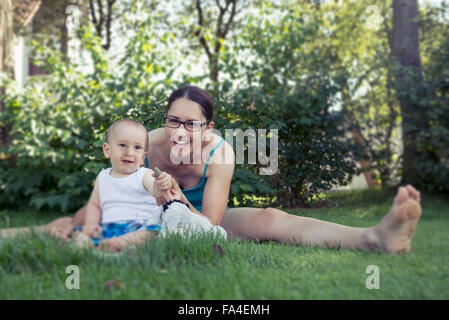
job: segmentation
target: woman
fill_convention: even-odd
[[[172,176],[174,180],[172,192],[181,194],[183,200],[189,203],[191,209],[205,216],[214,224],[220,225],[231,235],[252,240],[272,240],[286,243],[355,249],[383,251],[391,253],[408,252],[410,248],[411,238],[421,214],[420,195],[412,186],[400,187],[391,208],[376,227],[364,228],[351,227],[305,217],[295,216],[274,208],[226,208],[234,167],[234,154],[231,146],[220,137],[210,132],[214,128],[213,115],[213,101],[208,93],[196,87],[188,86],[174,91],[169,99],[164,128],[155,129],[149,133],[150,145],[147,166],[151,168],[158,167]],[[84,220],[84,208],[80,208],[74,218],[62,218],[39,228],[67,237],[73,226],[83,225]]]

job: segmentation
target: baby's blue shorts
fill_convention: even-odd
[[[98,246],[103,240],[115,237],[118,237],[131,232],[144,230],[151,231],[161,231],[161,224],[148,224],[146,220],[139,221],[131,220],[127,221],[119,221],[111,223],[99,223],[102,230],[102,235],[98,238],[91,238],[95,246]],[[82,226],[74,227],[73,231],[82,231]]]

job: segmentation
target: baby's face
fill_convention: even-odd
[[[144,164],[144,160],[146,156],[145,148],[145,144],[147,137],[147,131],[143,128],[130,124],[122,123],[115,129],[110,138],[110,142],[103,145],[104,156],[109,159],[114,172],[117,174],[126,176],[135,172]]]

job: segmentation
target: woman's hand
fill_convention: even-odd
[[[168,190],[160,194],[156,197],[156,201],[158,205],[162,205],[169,201],[174,199],[178,200],[182,200],[182,192],[178,184],[174,178],[169,175],[167,176],[169,176],[171,180],[170,185],[171,183],[171,188]]]
[[[170,192],[173,198],[174,199],[178,200],[182,200],[182,198],[183,194],[181,189],[175,179],[172,176],[172,180],[171,182],[172,186],[170,190]]]

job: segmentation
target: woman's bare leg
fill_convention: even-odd
[[[351,227],[306,217],[301,217],[288,214],[280,210],[271,208],[264,209],[248,208],[234,208],[226,212],[221,225],[230,235],[251,240],[272,240],[287,243],[311,245],[315,246],[340,247],[348,249],[356,249],[386,251],[391,253],[408,252],[410,248],[411,238],[421,214],[420,195],[412,186],[400,187],[391,208],[377,226],[366,228]]]
[[[0,229],[0,238],[5,238],[14,237],[20,234],[26,234],[32,232],[32,231],[38,233],[45,232],[63,239],[67,239],[70,237],[72,230],[74,226],[79,226],[83,225],[84,221],[85,211],[85,206],[84,206],[78,210],[73,218],[71,217],[62,217],[55,220],[45,225],[29,227],[20,227],[16,228]]]

